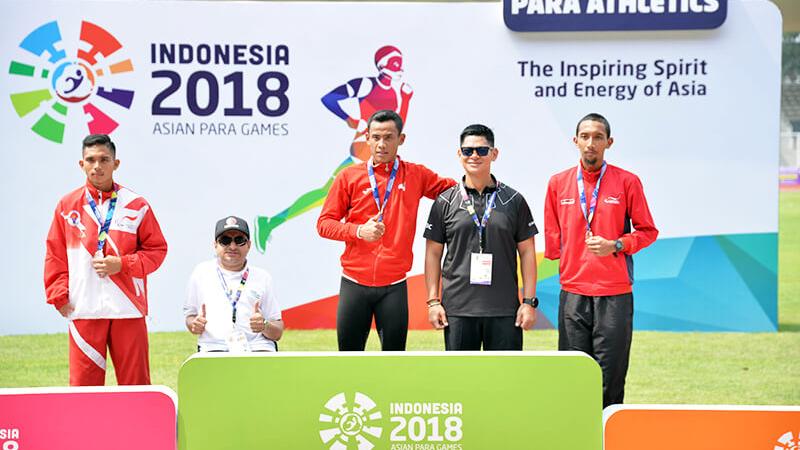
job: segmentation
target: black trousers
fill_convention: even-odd
[[[339,300],[337,312],[337,334],[339,351],[364,351],[374,316],[382,350],[387,351],[400,351],[405,350],[408,330],[408,300],[407,285],[405,281],[393,285],[377,287],[364,286],[342,277],[340,288]]]
[[[602,369],[603,387],[603,408],[613,404],[623,403],[625,382],[628,367],[632,337],[633,299],[632,293],[609,296],[584,296],[561,290],[560,297],[558,319],[559,325],[559,350],[572,350],[585,352],[597,361]]]
[[[523,340],[522,329],[515,326],[516,317],[473,317],[447,316],[448,325],[444,330],[445,350],[453,351],[481,350],[481,346],[488,351],[511,350],[522,350]]]

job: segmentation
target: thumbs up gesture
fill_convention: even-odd
[[[201,313],[197,315],[190,321],[189,326],[189,331],[193,334],[199,335],[203,333],[207,322],[206,315],[206,306],[204,303],[201,308]]]
[[[252,332],[259,333],[263,331],[265,327],[264,318],[261,312],[260,307],[260,303],[261,302],[257,301],[254,307],[254,311],[250,318],[250,325]]]

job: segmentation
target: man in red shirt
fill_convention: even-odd
[[[105,380],[106,350],[110,351],[119,385],[150,384],[147,330],[145,320],[147,313],[147,276],[158,268],[166,257],[167,245],[149,204],[139,195],[113,181],[113,173],[119,166],[115,146],[108,135],[87,136],[83,142],[82,157],[78,164],[86,174],[86,184],[64,196],[58,203],[47,238],[44,280],[47,299],[69,323],[69,341],[70,385],[103,385]]]
[[[317,222],[317,229],[321,237],[345,242],[345,250],[341,257],[343,272],[341,282],[337,315],[337,334],[339,351],[364,351],[372,321],[374,317],[383,350],[405,350],[408,318],[406,275],[412,265],[412,246],[416,225],[419,201],[423,196],[434,199],[444,190],[455,184],[454,180],[440,177],[425,166],[404,161],[397,156],[398,147],[404,142],[403,122],[399,114],[390,110],[381,110],[372,115],[367,123],[367,141],[372,155],[367,162],[347,167],[336,176]]]
[[[559,310],[559,350],[583,351],[598,361],[603,373],[603,407],[623,402],[632,335],[633,305],[633,254],[653,243],[658,235],[645,198],[641,182],[636,175],[605,162],[604,153],[613,144],[608,121],[600,114],[590,114],[579,120],[573,140],[580,153],[580,164],[555,175],[550,179],[545,200],[545,258],[560,259],[559,268],[561,288]]]

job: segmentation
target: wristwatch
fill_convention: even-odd
[[[535,309],[538,307],[539,301],[537,297],[533,297],[535,298],[524,298],[523,300],[523,304],[527,304],[531,306]]]
[[[617,253],[622,251],[624,247],[624,246],[623,242],[619,239],[618,238],[615,242],[615,249],[614,253]]]

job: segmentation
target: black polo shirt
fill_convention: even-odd
[[[467,188],[467,193],[472,199],[478,219],[482,218],[487,203],[494,191],[498,191],[493,210],[483,234],[484,253],[492,253],[492,285],[470,285],[470,272],[471,254],[479,252],[479,245],[477,227],[463,203],[459,185],[454,186],[442,193],[432,206],[423,236],[427,239],[447,245],[442,271],[442,303],[448,315],[470,317],[492,317],[515,316],[519,306],[517,268],[517,244],[539,233],[529,207],[521,194],[501,182],[498,187],[486,187],[482,195],[473,189]]]

